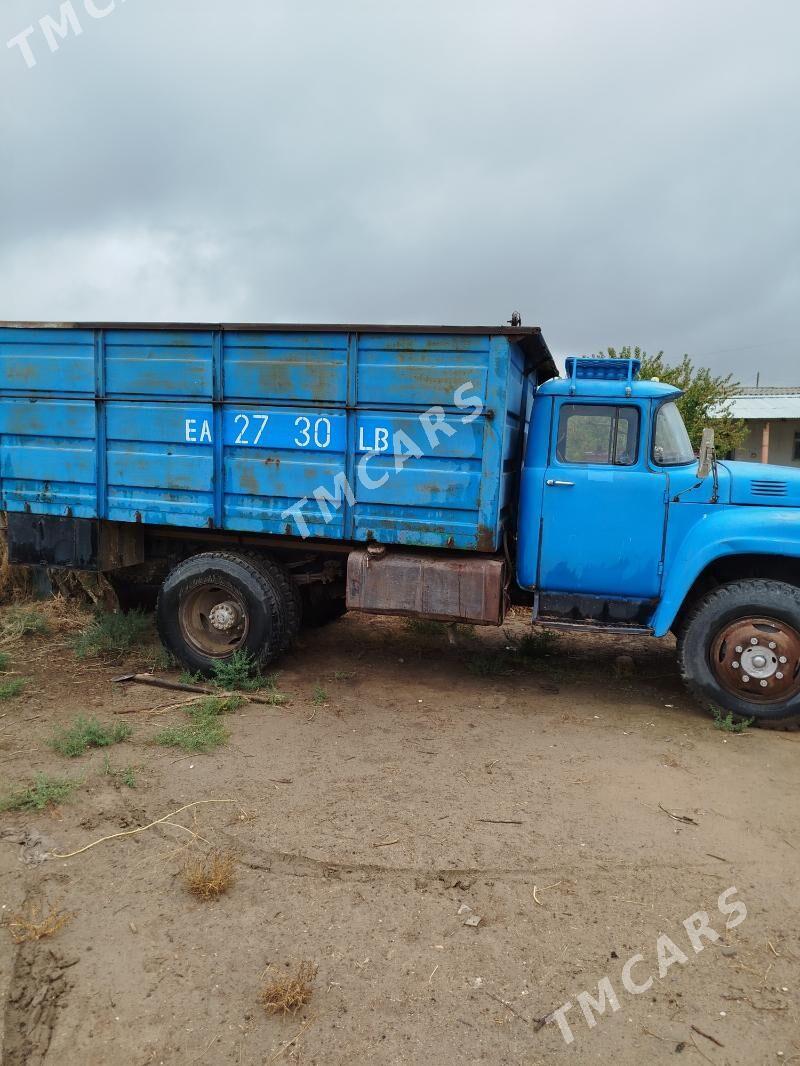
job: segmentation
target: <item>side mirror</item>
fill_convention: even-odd
[[[699,454],[697,475],[699,480],[703,480],[708,477],[712,469],[714,460],[714,430],[709,427],[703,430]]]

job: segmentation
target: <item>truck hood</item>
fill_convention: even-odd
[[[774,465],[727,461],[719,464],[730,476],[730,498],[732,504],[790,507],[800,507],[800,469]]]

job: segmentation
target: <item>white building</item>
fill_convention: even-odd
[[[731,402],[730,412],[733,417],[744,420],[748,423],[748,436],[742,446],[737,447],[733,459],[751,461],[789,466],[800,466],[800,387],[748,387],[742,386]]]

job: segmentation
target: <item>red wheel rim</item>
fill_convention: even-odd
[[[745,617],[730,622],[719,631],[710,648],[710,665],[716,679],[726,691],[749,702],[764,704],[785,702],[800,691],[800,632],[781,620],[768,617]]]

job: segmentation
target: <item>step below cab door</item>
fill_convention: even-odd
[[[537,585],[541,592],[617,598],[652,599],[659,595],[667,502],[667,477],[648,463],[647,408],[633,402],[593,401],[565,398],[556,402],[552,424],[552,438],[543,491],[541,539]]]

